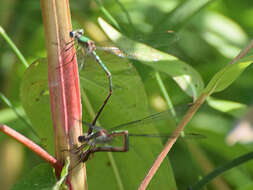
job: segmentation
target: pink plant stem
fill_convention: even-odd
[[[192,117],[206,98],[206,96],[208,95],[204,94],[200,96],[187,112],[186,114],[172,134],[172,137],[174,137],[174,138],[170,138],[167,142],[164,148],[158,156],[154,163],[150,169],[148,173],[140,185],[138,189],[139,190],[145,190],[148,185],[160,166],[162,162],[174,144],[178,138],[181,132]]]
[[[45,33],[45,38],[47,51],[48,65],[48,81],[52,119],[54,131],[55,153],[55,157],[60,163],[64,164],[67,156],[70,156],[70,168],[77,163],[79,159],[78,154],[72,154],[66,151],[61,150],[72,149],[79,145],[78,138],[82,133],[82,126],[80,120],[82,120],[82,109],[80,95],[80,91],[78,67],[75,51],[73,44],[70,44],[71,39],[69,34],[72,29],[69,2],[68,0],[41,0],[42,15]],[[86,169],[84,164],[79,164],[77,169],[69,171],[66,182],[70,190],[87,189]],[[66,48],[67,44],[69,44],[70,48]]]
[[[61,165],[57,160],[42,148],[36,144],[32,141],[27,138],[13,129],[5,125],[1,124],[0,127],[0,131],[1,131],[19,142],[24,145],[32,151],[38,155],[47,162],[53,166],[56,170],[57,171],[61,171],[62,166]]]

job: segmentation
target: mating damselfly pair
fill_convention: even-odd
[[[70,151],[79,155],[79,160],[76,165],[82,162],[86,162],[93,153],[100,152],[125,152],[129,151],[129,138],[137,137],[141,137],[150,138],[165,139],[172,138],[176,137],[168,134],[153,134],[147,133],[143,134],[132,133],[128,131],[130,129],[134,127],[139,127],[146,128],[147,125],[152,124],[158,123],[159,121],[172,119],[172,115],[171,115],[170,111],[166,111],[162,112],[156,113],[140,119],[115,126],[108,129],[99,126],[93,125],[83,121],[81,122],[86,126],[88,126],[88,131],[93,131],[90,133],[85,133],[81,136],[79,136],[78,140],[82,145]],[[205,136],[200,134],[194,133],[185,133],[187,134],[181,133],[181,137],[185,139],[201,139],[206,138]],[[121,146],[111,146],[112,141],[116,140],[117,137],[123,137],[123,142]],[[169,127],[171,126],[166,126]]]
[[[79,162],[85,162],[89,159],[90,155],[96,152],[127,152],[129,149],[129,137],[133,136],[140,137],[163,137],[170,138],[169,134],[134,134],[130,133],[126,130],[121,131],[124,127],[133,126],[142,123],[147,123],[156,120],[160,119],[166,115],[170,115],[168,111],[163,112],[151,115],[141,119],[123,124],[114,127],[107,130],[104,128],[95,125],[98,118],[112,94],[112,80],[110,72],[95,51],[96,49],[95,43],[87,37],[83,35],[84,33],[82,29],[70,31],[70,37],[75,39],[69,44],[71,44],[71,47],[66,47],[66,51],[73,47],[73,42],[76,41],[79,46],[76,48],[82,50],[88,54],[90,54],[102,68],[108,76],[109,86],[109,92],[104,102],[97,113],[91,124],[86,123],[84,122],[85,125],[89,126],[87,133],[86,133],[78,138],[79,141],[82,145],[71,151],[79,155]],[[123,137],[123,146],[110,146],[111,141],[115,139],[120,136]],[[109,51],[114,53],[117,52],[118,56],[122,57],[126,55],[126,53],[124,53],[117,48],[111,47],[102,49]],[[203,137],[203,136],[196,134],[190,134],[185,137]],[[82,62],[81,68],[83,64]]]

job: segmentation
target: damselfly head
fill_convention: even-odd
[[[72,39],[75,35],[75,31],[71,31],[69,34]]]
[[[82,29],[76,29],[78,30],[74,30],[69,33],[70,37],[73,38],[77,38],[83,35],[84,34],[84,30]]]
[[[82,142],[86,141],[88,137],[87,133],[84,134],[78,137],[78,141],[81,142]]]

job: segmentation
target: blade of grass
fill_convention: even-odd
[[[100,9],[104,14],[107,18],[108,19],[109,19],[112,24],[119,30],[121,29],[120,25],[118,23],[109,12],[108,10],[107,12],[107,10],[103,5],[101,2],[102,1],[96,0],[95,1],[96,3]]]
[[[14,52],[26,68],[29,66],[29,65],[22,54],[21,53],[16,46],[9,37],[1,26],[0,27],[0,33],[2,36],[10,46],[13,50]]]
[[[196,184],[192,187],[189,189],[193,190],[197,190],[201,189],[206,185],[212,180],[223,173],[231,169],[240,165],[253,159],[253,152],[252,152],[245,154],[217,168],[213,171],[203,178]]]
[[[156,71],[155,74],[156,79],[161,91],[162,91],[162,93],[165,99],[173,117],[176,118],[176,112],[173,105],[168,93],[162,80],[158,71]]]

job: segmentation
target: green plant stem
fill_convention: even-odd
[[[212,180],[223,173],[235,167],[248,161],[253,159],[253,152],[251,152],[246,154],[245,154],[225,164],[224,165],[217,168],[213,171],[200,180],[199,182],[189,189],[194,190],[198,190],[202,188]]]
[[[156,71],[155,74],[156,79],[160,88],[165,99],[169,108],[169,109],[171,112],[174,118],[175,117],[176,119],[176,112],[173,105],[171,100],[169,94],[168,94],[163,82],[160,75],[158,71]]]
[[[118,23],[113,17],[107,10],[100,1],[101,0],[95,0],[96,3],[100,9],[104,14],[116,28],[119,30],[121,29],[119,24]]]
[[[29,66],[23,55],[21,53],[16,46],[9,37],[1,26],[0,27],[0,33],[2,36],[10,46],[13,50],[14,52],[26,68]]]

